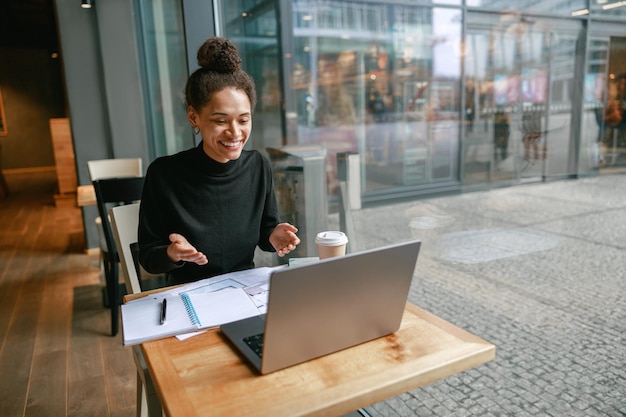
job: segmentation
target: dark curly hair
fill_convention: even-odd
[[[230,40],[219,37],[213,37],[206,40],[200,47],[197,53],[197,58],[200,68],[193,72],[187,81],[185,92],[187,105],[199,111],[211,100],[214,94],[228,87],[239,89],[246,93],[251,103],[251,110],[254,110],[256,103],[256,93],[254,81],[251,76],[241,69],[241,60],[235,46]]]

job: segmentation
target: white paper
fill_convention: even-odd
[[[181,340],[203,333],[203,331],[191,331],[187,317],[180,317],[182,313],[182,301],[181,296],[184,292],[190,298],[200,322],[200,327],[204,329],[219,326],[226,323],[265,313],[267,308],[270,274],[278,268],[262,267],[222,275],[205,279],[168,290],[152,294],[150,296],[130,301],[122,306],[122,323],[125,330],[125,345],[175,335]],[[159,317],[161,301],[167,297],[168,300],[166,324],[160,326],[156,321]]]
[[[192,293],[188,295],[194,307],[200,322],[201,328],[207,328],[220,326],[220,325],[261,314],[253,301],[242,288],[235,288],[229,287],[217,291],[200,293]]]

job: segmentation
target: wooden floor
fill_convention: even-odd
[[[98,256],[85,254],[81,212],[72,198],[55,205],[54,197],[56,182],[54,172],[5,175],[10,192],[0,203],[0,417],[25,416],[107,416],[122,417],[135,415],[136,374],[130,349],[122,346],[121,336],[110,337],[110,316],[102,301],[103,282]]]

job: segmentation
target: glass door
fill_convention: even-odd
[[[579,173],[583,175],[597,170],[601,172],[612,172],[616,169],[622,169],[626,164],[626,118],[625,114],[626,102],[626,37],[613,35],[626,33],[626,27],[623,23],[594,21],[590,26],[590,30],[585,81],[582,133],[579,160]]]
[[[487,181],[515,183],[540,180],[548,176],[564,176],[569,174],[572,155],[571,125],[572,121],[572,88],[575,84],[578,40],[582,32],[582,23],[575,21],[566,21],[469,12],[467,22],[466,50],[464,66],[465,120],[462,145],[463,179],[465,185]]]

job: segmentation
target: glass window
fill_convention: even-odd
[[[520,17],[514,18],[471,12],[468,16],[465,63],[465,110],[466,120],[462,141],[463,181],[465,185],[482,184],[492,181],[517,182],[527,179],[539,180],[546,176],[562,176],[570,174],[573,145],[572,124],[573,92],[577,84],[575,71],[579,39],[582,33],[582,22]]]
[[[462,19],[460,10],[364,2],[322,2],[315,0],[298,0],[293,3],[293,70],[290,76],[290,92],[294,97],[298,123],[295,141],[301,145],[321,145],[327,149],[329,193],[337,193],[337,152],[358,152],[361,157],[361,185],[365,194],[427,185],[436,182],[456,181],[457,175],[459,92],[461,67],[460,52]]]
[[[626,37],[610,36],[616,33],[625,33],[623,27],[606,24],[593,27],[589,44],[587,61],[588,65],[585,80],[584,104],[583,121],[579,163],[579,172],[584,173],[598,168],[609,170],[626,166],[626,65],[624,65],[626,54]]]
[[[591,38],[588,47],[588,64],[585,76],[585,86],[583,100],[583,123],[580,148],[579,173],[585,173],[606,165],[606,157],[607,143],[612,144],[611,126],[606,124],[605,120],[607,104],[607,72],[609,53],[609,39]]]
[[[147,109],[149,136],[152,140],[150,148],[152,158],[173,153],[193,146],[193,136],[187,119],[184,92],[185,85],[188,75],[182,15],[179,2],[174,0],[162,0],[157,2],[145,1],[138,2],[138,14],[141,42],[143,47],[141,64],[144,82],[144,97]]]
[[[224,2],[220,7],[220,21],[222,26],[218,28],[218,35],[231,39],[236,45],[242,59],[242,66],[255,80],[257,92],[257,105],[253,117],[253,130],[250,141],[246,144],[246,148],[262,150],[268,147],[279,147],[283,145],[283,137],[281,97],[281,62],[280,49],[278,43],[278,34],[275,0],[264,1],[260,0],[254,1],[249,0],[242,2]]]

